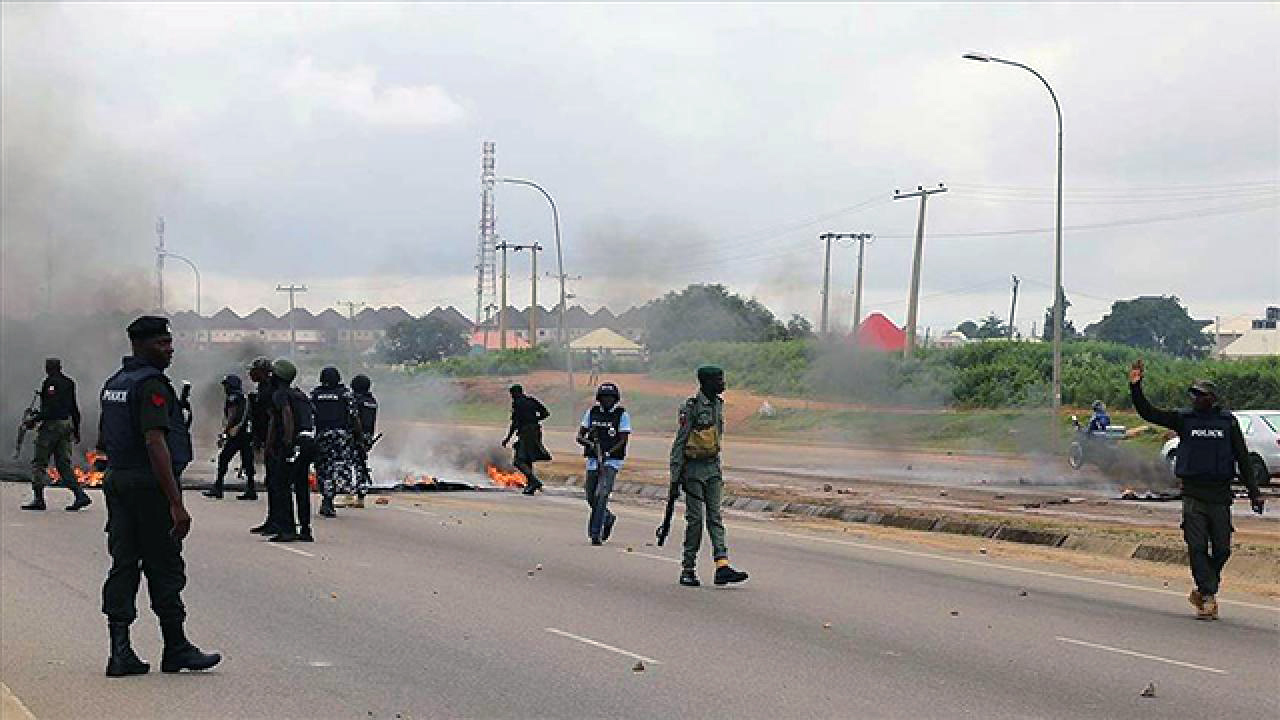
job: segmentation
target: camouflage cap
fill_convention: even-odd
[[[1211,395],[1216,397],[1218,393],[1216,386],[1212,381],[1202,379],[1194,381],[1188,391],[1194,394]]]

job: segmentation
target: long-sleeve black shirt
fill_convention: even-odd
[[[1142,390],[1141,383],[1130,383],[1131,399],[1135,409],[1144,420],[1169,429],[1177,433],[1182,440],[1186,426],[1182,413],[1156,408],[1149,402]],[[1249,470],[1248,451],[1238,420],[1232,417],[1230,440],[1239,476],[1246,487],[1250,497],[1256,497],[1259,493],[1259,489]],[[1208,482],[1194,478],[1183,478],[1183,495],[1214,503],[1231,503],[1230,481],[1224,482]]]
[[[80,430],[81,417],[76,399],[75,384],[72,379],[61,373],[48,375],[40,387],[40,408],[35,420],[41,422],[71,419],[74,433],[78,434]]]
[[[514,432],[524,426],[541,422],[551,415],[542,403],[535,398],[527,395],[522,395],[512,400],[512,406],[510,432]]]

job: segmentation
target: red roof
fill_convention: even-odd
[[[872,313],[860,325],[857,335],[857,341],[860,346],[872,349],[888,352],[902,351],[906,344],[906,333],[881,313]]]
[[[494,329],[489,331],[479,330],[474,331],[471,336],[471,346],[476,347],[483,347],[487,350],[497,350],[501,348],[501,337],[498,330]],[[507,330],[507,349],[526,349],[530,347],[527,341],[512,330]]]

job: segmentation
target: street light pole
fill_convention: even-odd
[[[1062,396],[1061,377],[1061,358],[1062,330],[1065,309],[1063,303],[1062,278],[1062,197],[1063,153],[1063,120],[1059,102],[1053,89],[1044,77],[1034,69],[1024,64],[980,53],[966,53],[963,58],[981,62],[995,62],[1020,68],[1029,72],[1038,78],[1048,91],[1053,102],[1057,118],[1057,172],[1054,275],[1054,306],[1053,355],[1053,393],[1052,404],[1055,422],[1061,407]]]
[[[559,282],[560,306],[559,311],[558,340],[564,347],[566,358],[566,364],[568,387],[572,394],[574,387],[572,354],[565,336],[566,293],[565,284],[567,277],[564,270],[561,235],[558,209],[552,197],[542,186],[531,180],[511,177],[502,177],[499,182],[510,184],[524,185],[533,188],[541,193],[550,205],[553,215],[554,232],[556,244]]]
[[[165,251],[160,254],[161,258],[170,257],[181,261],[187,264],[193,271],[196,283],[196,293],[194,305],[196,314],[201,315],[201,277],[197,266],[188,258],[176,253]]]

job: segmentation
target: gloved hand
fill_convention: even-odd
[[[1253,512],[1261,515],[1264,511],[1265,499],[1260,495],[1249,498]]]
[[[98,472],[105,472],[108,466],[108,460],[105,454],[99,453],[92,464],[93,471]]]

